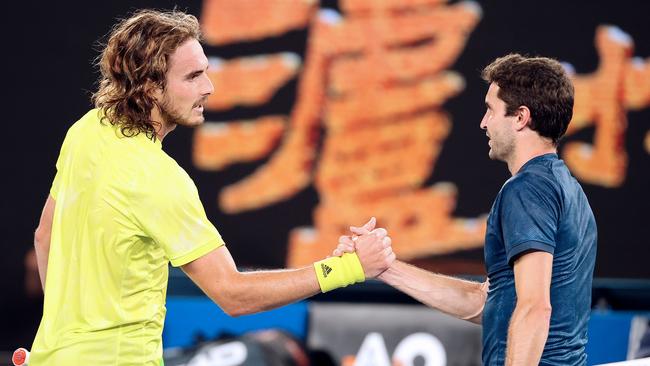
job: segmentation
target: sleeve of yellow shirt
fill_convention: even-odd
[[[61,174],[59,172],[58,168],[53,181],[53,182],[50,189],[50,194],[54,199],[56,202],[58,192],[60,187]]]
[[[69,130],[65,137],[61,147],[60,152],[56,164],[56,173],[52,184],[50,190],[50,194],[56,201],[61,184],[63,165],[67,158],[68,151],[67,147],[71,130]]]
[[[169,168],[158,169],[156,175],[161,179],[156,179],[149,184],[143,199],[132,207],[132,211],[136,220],[144,232],[163,248],[173,266],[181,266],[202,256],[224,244],[223,240],[215,227],[207,218],[196,188],[193,182],[186,172],[175,164]]]

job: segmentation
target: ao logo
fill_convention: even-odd
[[[403,339],[397,346],[393,354],[393,360],[398,364],[406,366],[413,366],[415,359],[419,356],[424,359],[424,366],[446,366],[446,352],[441,342],[435,337],[427,333],[414,333]],[[354,366],[392,366],[384,340],[380,333],[369,333],[365,338],[357,354]]]
[[[246,346],[244,343],[237,341],[235,341],[214,347],[210,347],[207,352],[203,352],[193,358],[186,366],[210,366],[214,365],[227,366],[237,366],[242,364],[246,360],[248,353]]]

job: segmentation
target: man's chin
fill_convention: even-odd
[[[199,126],[203,124],[205,120],[204,116],[201,115],[200,117],[195,117],[191,119],[180,121],[179,121],[178,125],[191,128]]]
[[[191,127],[194,127],[202,125],[205,121],[205,120],[204,116],[199,117],[201,118],[196,118],[191,125]]]
[[[489,158],[492,160],[497,160],[497,158],[495,154],[491,148],[488,153]]]

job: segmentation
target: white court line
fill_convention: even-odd
[[[648,358],[647,358],[632,360],[620,362],[611,363],[595,365],[598,366],[650,366],[650,357]]]

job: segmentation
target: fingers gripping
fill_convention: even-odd
[[[385,249],[386,248],[390,248],[392,243],[391,237],[387,236],[382,239],[382,243]]]

